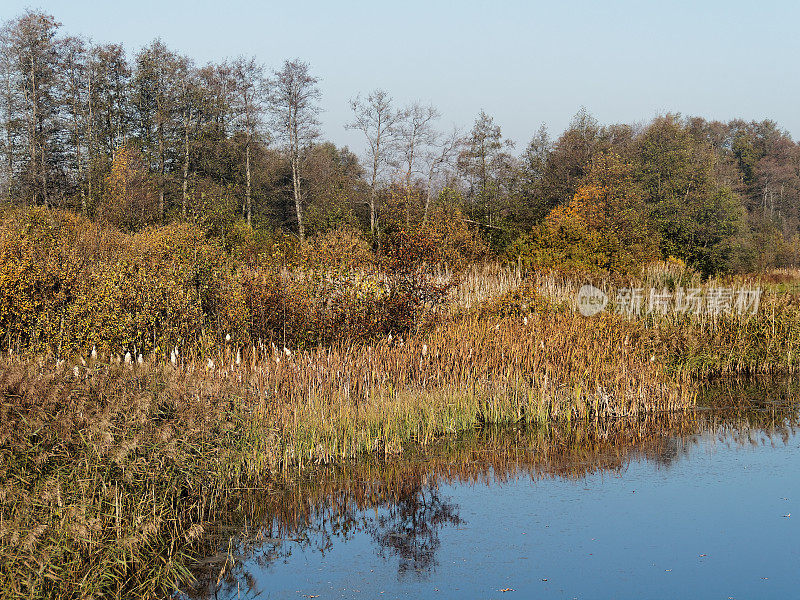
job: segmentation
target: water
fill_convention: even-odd
[[[709,396],[709,408],[690,415],[654,418],[645,422],[531,432],[511,429],[476,432],[442,442],[435,448],[400,460],[367,462],[325,469],[285,487],[251,493],[239,498],[220,524],[216,547],[219,552],[198,566],[199,586],[184,593],[196,597],[243,598],[736,598],[800,598],[800,437],[794,387],[758,385],[754,403],[752,390],[726,388]]]

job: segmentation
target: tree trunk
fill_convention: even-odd
[[[182,184],[182,215],[185,220],[187,215],[188,191],[188,180],[189,158],[189,135],[188,131],[189,121],[189,116],[184,112],[184,156]]]
[[[376,204],[377,196],[376,191],[372,188],[370,195],[370,222],[371,234],[374,239],[376,232]]]
[[[6,77],[6,98],[8,117],[6,124],[6,137],[7,181],[6,193],[9,200],[11,199],[13,172],[13,154],[14,150],[13,146],[12,129],[12,118],[13,106],[11,88],[11,77],[9,72]]]
[[[80,149],[80,143],[78,138],[77,125],[76,127],[76,154],[78,174],[79,185],[81,201],[81,207],[82,213],[85,217],[87,214],[87,207],[84,183],[83,170]]]
[[[370,190],[370,199],[369,203],[370,207],[370,227],[371,235],[374,240],[376,233],[376,216],[377,194],[377,180],[379,165],[379,159],[378,150],[379,146],[376,146],[376,150],[373,162],[373,167]]]
[[[252,227],[252,201],[251,178],[250,151],[250,141],[248,137],[246,145],[246,203],[247,223],[248,227]]]
[[[87,167],[88,197],[92,200],[93,190],[93,183],[94,171],[96,163],[96,157],[94,153],[96,149],[94,142],[94,123],[92,93],[92,71],[90,70],[88,77],[88,94],[87,98],[88,106],[87,143]]]
[[[33,205],[37,206],[37,195],[36,188],[38,184],[37,170],[36,145],[37,98],[36,93],[36,80],[33,60],[31,62],[31,90],[32,98],[31,109],[32,111],[29,120],[29,142],[31,162],[31,174],[30,172],[32,197]]]
[[[40,123],[41,147],[40,151],[42,172],[41,176],[42,180],[42,190],[45,208],[49,208],[50,206],[48,194],[48,186],[46,162],[45,141],[44,126]]]
[[[163,123],[159,123],[159,151],[160,165],[159,170],[160,174],[159,191],[159,215],[162,222],[163,222],[165,214],[165,202],[164,198],[165,176],[165,147],[164,138]]]
[[[426,190],[426,194],[424,207],[423,224],[427,224],[428,220],[429,210],[431,198],[431,193],[432,179],[429,175],[428,184]]]
[[[301,242],[305,239],[305,234],[303,220],[303,211],[300,192],[299,170],[298,159],[296,156],[292,158],[292,165],[293,187],[295,205],[298,225],[298,231]]]

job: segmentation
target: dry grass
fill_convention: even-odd
[[[107,365],[92,361],[70,365],[5,358],[1,370],[2,416],[0,466],[2,500],[0,588],[7,597],[157,596],[190,576],[184,567],[203,523],[232,489],[322,463],[369,454],[387,456],[401,453],[407,444],[429,444],[442,435],[500,423],[602,422],[611,417],[687,409],[693,404],[694,391],[636,350],[636,339],[615,326],[589,328],[574,313],[486,319],[475,316],[453,321],[423,335],[366,345],[318,348],[297,353],[271,346],[220,349],[214,360]]]
[[[578,283],[555,274],[524,280],[514,273],[487,266],[451,293],[459,308],[402,339],[388,336],[370,345],[343,342],[296,351],[270,344],[218,342],[206,348],[183,348],[174,365],[155,355],[130,365],[81,359],[75,365],[4,355],[0,368],[0,589],[4,598],[157,597],[191,576],[185,565],[201,549],[202,527],[242,487],[356,457],[392,457],[441,440],[443,435],[488,430],[495,424],[545,425],[559,423],[584,434],[568,446],[579,454],[615,436],[618,422],[635,424],[641,437],[661,418],[677,418],[694,407],[699,388],[698,375],[795,370],[800,333],[796,296],[768,295],[757,317],[708,319],[627,319],[609,312],[587,320],[571,308]],[[518,451],[512,444],[496,455],[510,457]]]

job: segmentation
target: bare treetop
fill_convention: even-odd
[[[405,113],[392,108],[392,99],[386,91],[381,89],[375,89],[364,101],[358,96],[350,100],[350,106],[354,114],[354,120],[345,126],[349,129],[357,129],[363,133],[367,141],[367,163],[369,164],[370,190],[369,204],[370,208],[370,232],[375,235],[377,223],[377,187],[379,179],[386,165],[391,162],[391,144],[397,133],[397,126]]]
[[[309,64],[295,59],[284,63],[283,68],[275,73],[270,85],[269,104],[273,124],[277,137],[285,142],[291,164],[294,198],[299,238],[304,239],[305,233],[303,221],[303,195],[301,189],[301,167],[300,154],[301,148],[308,147],[319,134],[317,116],[321,110],[317,102],[322,95],[317,85],[319,79],[309,74]]]
[[[318,127],[320,123],[317,117],[321,110],[317,102],[321,97],[321,92],[318,86],[319,79],[310,75],[308,63],[296,59],[285,61],[283,67],[275,72],[270,84],[269,102],[273,128],[278,138],[283,140],[291,147],[301,147],[309,144],[320,135]]]

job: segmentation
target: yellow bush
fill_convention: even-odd
[[[217,243],[207,240],[199,228],[188,224],[175,224],[126,236],[111,228],[101,228],[71,213],[35,209],[8,213],[0,226],[0,341],[5,347],[68,354],[89,352],[94,345],[100,351],[120,352],[124,349],[168,351],[173,345],[195,343],[204,333],[241,335],[246,331],[248,315],[237,266]]]

